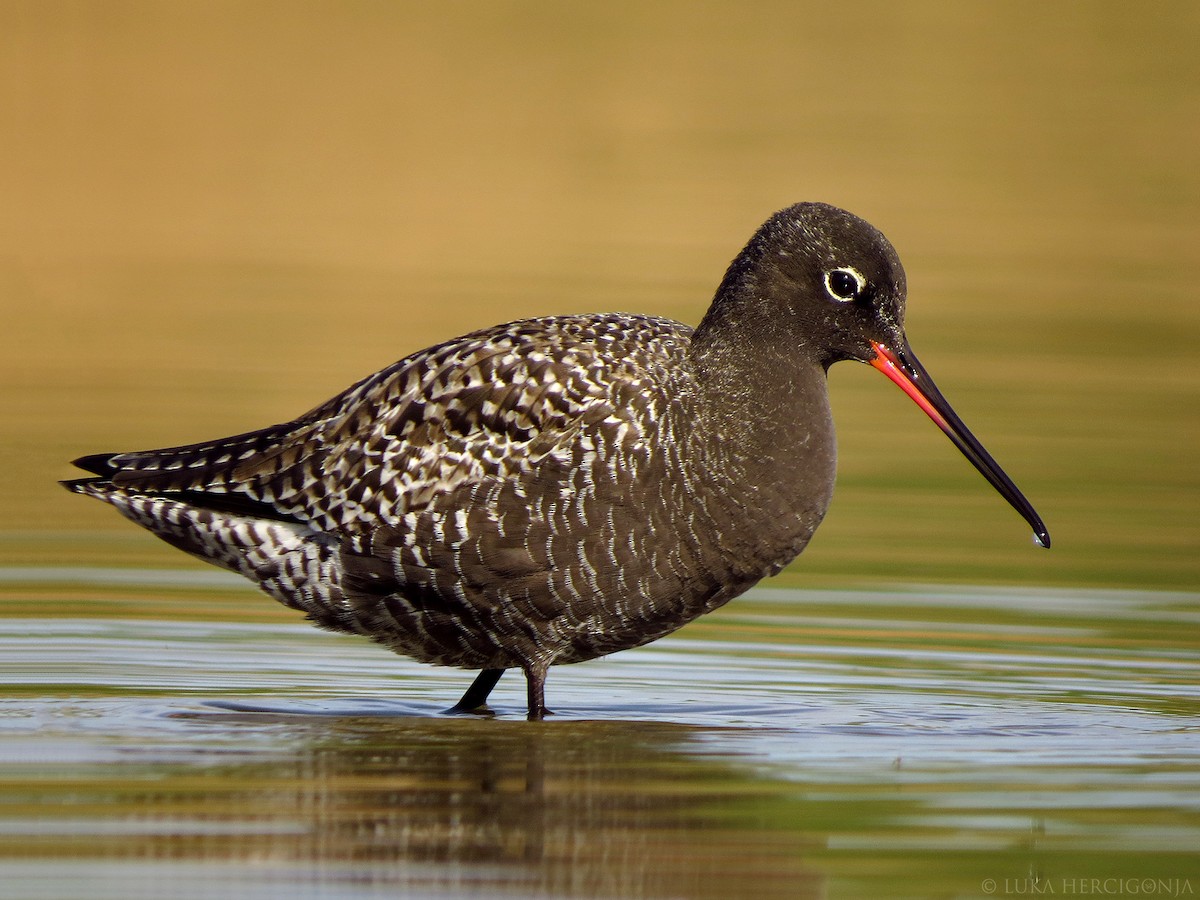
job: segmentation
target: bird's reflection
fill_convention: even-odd
[[[187,714],[199,722],[224,729],[277,729],[293,752],[279,758],[207,767],[207,779],[219,795],[207,801],[241,821],[236,840],[203,840],[214,856],[250,855],[262,862],[309,862],[325,877],[464,892],[485,885],[528,893],[570,896],[733,896],[757,881],[786,888],[787,897],[817,895],[819,885],[803,865],[804,839],[798,830],[762,828],[778,793],[752,776],[703,753],[694,730],[685,726],[641,722],[569,721],[537,723],[469,718],[286,715],[273,712],[217,710]]]

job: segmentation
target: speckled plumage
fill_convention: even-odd
[[[791,561],[807,543],[829,504],[834,476],[834,440],[825,391],[825,368],[838,358],[870,359],[869,337],[900,335],[905,281],[895,252],[871,226],[833,207],[805,203],[772,217],[733,264],[699,329],[661,318],[616,314],[529,319],[475,332],[403,358],[294,421],[218,441],[162,450],[89,456],[76,462],[97,476],[65,483],[74,491],[99,498],[178,548],[247,577],[276,599],[329,629],[362,634],[401,654],[426,662],[486,671],[460,708],[480,704],[503,669],[519,666],[530,681],[530,716],[543,713],[542,686],[549,666],[582,661],[654,640],[724,603]],[[810,296],[803,279],[850,260],[878,289],[845,325],[846,305]]]

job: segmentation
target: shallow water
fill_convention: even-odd
[[[1185,896],[1200,890],[1200,654],[1198,596],[1185,594],[949,590],[795,592],[763,588],[658,645],[551,672],[548,698],[556,715],[544,723],[524,722],[522,680],[510,672],[495,691],[493,717],[440,715],[470,680],[468,674],[417,665],[359,641],[288,622],[201,621],[148,617],[172,590],[270,606],[218,573],[6,570],[5,593],[32,598],[52,586],[75,593],[78,609],[125,601],[127,616],[0,619],[0,804],[0,881],[10,897],[105,897],[632,896],[637,897],[978,896],[1040,893]]]

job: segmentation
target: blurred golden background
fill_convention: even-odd
[[[906,399],[866,366],[837,366],[831,378],[842,453],[839,489],[826,524],[783,581],[800,585],[954,581],[1193,589],[1200,587],[1200,382],[1193,343],[1200,317],[1200,6],[1190,2],[943,3],[676,2],[113,2],[0,3],[0,385],[0,565],[179,567],[194,564],[99,505],[69,495],[56,485],[81,453],[172,445],[234,433],[290,418],[405,353],[471,329],[526,315],[621,309],[699,321],[727,262],[771,211],[804,198],[833,202],[869,219],[896,243],[910,275],[909,337],[952,403],[1043,514],[1056,543],[1049,553],[1033,549],[1025,526]]]

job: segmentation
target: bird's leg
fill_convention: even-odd
[[[528,713],[527,718],[531,721],[538,721],[543,719],[545,715],[553,714],[545,707],[544,692],[547,668],[545,664],[533,664],[525,668],[527,683]]]
[[[484,705],[490,693],[506,669],[483,669],[469,687],[457,704],[448,710],[447,713],[466,713],[475,711]]]

